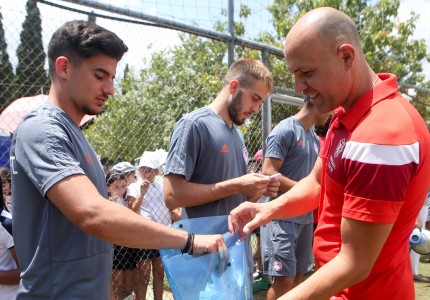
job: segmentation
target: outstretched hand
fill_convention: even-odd
[[[267,224],[271,221],[270,216],[270,211],[267,203],[253,203],[248,201],[243,203],[233,210],[231,212],[228,218],[228,224],[229,230],[232,235],[239,233],[241,239],[245,239],[246,235],[250,233],[259,226]]]
[[[277,175],[279,174],[280,173],[270,176],[269,177],[270,180],[267,186],[266,191],[264,194],[264,196],[273,197],[277,197],[278,195],[278,191],[280,184],[279,180]]]

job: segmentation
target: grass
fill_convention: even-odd
[[[429,299],[430,289],[430,283],[424,283],[416,282],[414,283],[415,287],[416,300],[427,300]],[[419,265],[419,274],[421,274],[425,276],[430,278],[430,255],[426,255],[428,256],[423,256],[421,257],[421,261]]]

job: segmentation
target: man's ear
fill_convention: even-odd
[[[355,49],[352,45],[348,44],[343,44],[339,47],[338,51],[340,56],[344,63],[347,70],[351,69],[354,65],[356,57]]]
[[[69,70],[71,62],[69,61],[67,57],[63,56],[60,56],[56,59],[55,64],[55,70],[58,78],[66,78],[69,76],[70,70]]]
[[[239,81],[235,79],[236,80],[232,80],[229,84],[229,91],[230,95],[234,95],[236,92],[238,88],[239,90],[240,86]]]

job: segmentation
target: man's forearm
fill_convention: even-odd
[[[233,179],[213,184],[203,184],[188,182],[187,181],[179,182],[166,180],[164,184],[164,194],[166,205],[169,209],[175,209],[181,207],[189,207],[209,203],[228,196],[238,193],[235,179]]]
[[[306,177],[300,181],[292,188],[288,191],[269,203],[271,207],[272,215],[272,219],[280,219],[289,218],[301,215],[311,211],[317,207],[318,207],[318,202],[320,195],[320,186],[311,175]]]
[[[14,269],[12,270],[4,271],[0,271],[0,284],[5,285],[15,285],[19,284],[20,278],[20,270],[18,269]]]
[[[279,299],[285,300],[289,299],[326,300],[340,291],[361,281],[366,277],[367,273],[363,271],[359,263],[360,262],[353,262],[339,254],[335,258],[318,270],[311,276],[295,288]]]

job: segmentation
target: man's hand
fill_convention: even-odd
[[[421,231],[422,231],[423,225],[421,221],[422,220],[420,220],[417,218],[415,223],[415,227],[413,228],[416,228],[420,230]]]
[[[236,179],[239,183],[239,193],[247,196],[251,198],[258,198],[262,197],[266,190],[269,182],[270,181],[269,177],[261,174],[255,173],[250,173],[237,178]]]
[[[280,184],[279,178],[278,178],[280,175],[280,173],[276,173],[276,174],[269,176],[270,181],[269,182],[267,186],[266,191],[264,194],[264,196],[273,197],[277,197],[278,195],[278,191]]]
[[[250,173],[235,179],[239,181],[239,193],[248,196],[252,202],[254,202],[261,198],[263,195],[268,196],[276,197],[278,189],[280,183],[279,183],[278,179],[256,173]]]
[[[197,235],[197,233],[194,237],[193,250],[193,254],[206,254],[210,253],[223,251],[227,250],[227,247],[223,238],[222,235],[217,234],[215,235]]]
[[[245,239],[246,235],[250,233],[259,226],[267,224],[271,221],[270,213],[270,209],[267,203],[252,203],[247,201],[241,204],[236,208],[230,212],[228,219],[228,224],[229,230],[232,235],[239,233],[241,239]]]

